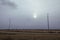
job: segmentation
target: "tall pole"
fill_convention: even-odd
[[[9,28],[8,29],[10,30],[11,23],[11,19],[9,17]]]
[[[47,21],[48,31],[49,33],[49,13],[47,13]]]

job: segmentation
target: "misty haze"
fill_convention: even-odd
[[[49,29],[60,29],[60,0],[0,0],[0,29],[9,29],[10,26],[10,29],[48,29],[48,23],[47,18],[47,14],[50,14],[48,15],[49,17]]]

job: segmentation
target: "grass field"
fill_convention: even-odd
[[[60,30],[49,30],[49,32],[48,34],[48,30],[0,30],[0,40],[60,40]]]

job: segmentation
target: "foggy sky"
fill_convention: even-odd
[[[9,27],[9,18],[11,22],[10,27],[10,29],[17,29],[15,28],[20,29],[47,29],[48,28],[47,23],[47,12],[49,15],[49,28],[52,29],[60,29],[60,0],[0,0],[0,29],[8,29]],[[37,17],[35,19],[33,16],[35,13]]]

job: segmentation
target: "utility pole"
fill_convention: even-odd
[[[9,28],[8,29],[10,30],[11,23],[11,19],[9,17]]]
[[[49,33],[49,13],[47,13],[47,21],[48,31]]]

